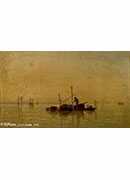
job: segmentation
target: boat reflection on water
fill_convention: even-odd
[[[65,128],[65,127],[69,128],[67,127],[71,128],[75,128],[84,127],[84,123],[86,124],[90,123],[90,119],[92,123],[92,118],[94,122],[95,120],[96,122],[97,116],[97,115],[96,111],[59,111],[61,112],[54,111],[56,112],[51,113],[53,112],[49,112],[49,113],[51,117],[51,119],[59,119],[60,123],[60,126],[58,127]]]

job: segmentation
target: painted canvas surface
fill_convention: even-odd
[[[61,52],[47,52],[43,51],[23,52],[1,52],[0,53],[0,127],[25,127],[38,128],[43,127],[48,128],[70,128],[117,127],[130,127],[130,52],[73,52],[69,51]]]

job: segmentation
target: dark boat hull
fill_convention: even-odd
[[[91,105],[90,105],[87,107],[86,108],[84,103],[82,103],[77,105],[72,106],[74,105],[64,104],[59,107],[55,106],[51,106],[45,109],[48,111],[51,112],[65,112],[80,111],[95,111],[96,109],[96,107],[95,107]]]

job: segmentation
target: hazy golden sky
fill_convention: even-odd
[[[74,90],[76,95],[80,96],[82,100],[89,99],[116,98],[124,98],[128,92],[129,88],[129,76],[130,72],[129,67],[130,52],[0,52],[0,87],[1,101],[16,101],[18,96],[23,96],[26,101],[31,97],[37,101],[44,102],[57,102],[57,95],[60,91],[63,97],[67,97],[70,92],[69,86],[74,85]]]

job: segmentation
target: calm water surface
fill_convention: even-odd
[[[29,107],[28,105],[24,105],[20,107],[15,104],[7,104],[1,105],[0,110],[0,126],[3,127],[52,127],[50,128],[56,127],[61,128],[59,127],[72,128],[77,128],[82,127],[80,128],[91,127],[130,127],[130,114],[129,107],[130,109],[130,104],[121,104],[105,103],[107,104],[102,103],[98,103],[96,112],[74,112],[63,114],[65,113],[50,113],[46,112],[45,107],[48,106],[44,104],[36,105],[33,107]]]

